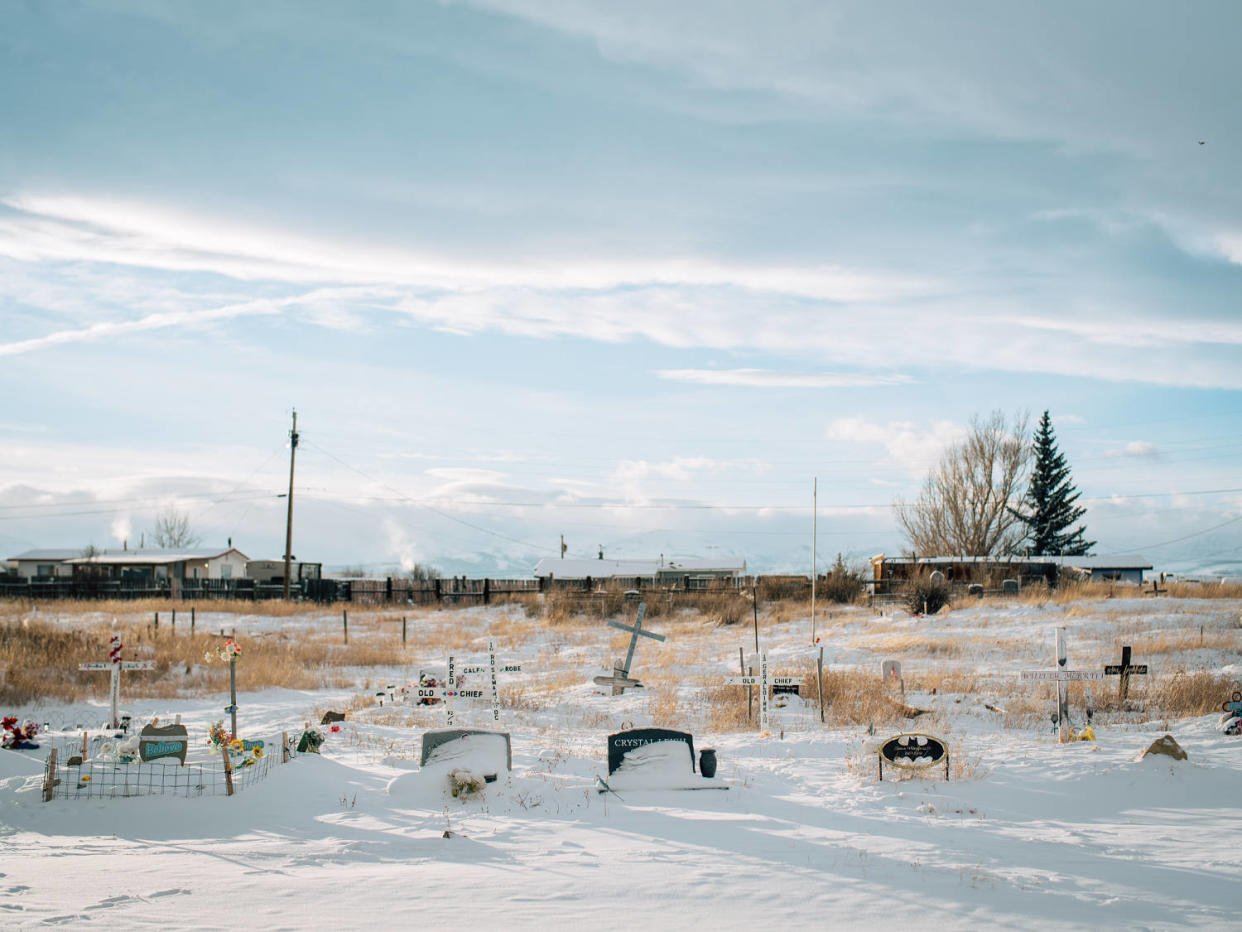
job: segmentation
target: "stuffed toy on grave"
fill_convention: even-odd
[[[668,729],[645,728],[628,730],[609,736],[607,745],[608,767],[609,774],[607,780],[600,779],[601,793],[611,792],[615,794],[623,790],[676,790],[729,789],[724,781],[716,777],[716,757],[714,749],[702,748],[697,769],[692,734]]]

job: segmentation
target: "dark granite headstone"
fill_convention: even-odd
[[[344,713],[332,711],[326,711],[321,720],[321,724],[329,724],[346,721],[346,717]]]
[[[166,757],[176,757],[184,766],[188,747],[188,734],[185,726],[177,724],[165,726],[157,726],[148,724],[141,729],[139,737],[139,756],[141,761],[146,762]]]
[[[510,734],[506,732],[493,731],[477,729],[454,729],[439,729],[426,731],[423,736],[420,760],[420,766],[425,766],[434,750],[442,745],[459,740],[469,740],[471,735],[498,735],[505,739],[508,770],[512,770],[512,755]]]
[[[1017,595],[1019,592],[1019,581],[1015,579],[1005,579],[1002,583],[1002,593],[1008,595]]]
[[[607,746],[609,775],[613,774],[620,767],[626,753],[635,748],[662,741],[679,741],[685,743],[689,748],[692,771],[696,768],[692,734],[665,729],[648,728],[646,729],[634,729],[609,736]]]

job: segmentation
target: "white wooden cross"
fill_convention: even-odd
[[[122,656],[122,645],[119,635],[112,635],[108,661],[80,663],[78,669],[82,671],[111,671],[110,692],[111,728],[120,728],[119,707],[120,679],[122,670],[152,670],[155,666],[154,661],[123,661]]]
[[[431,698],[444,699],[447,725],[451,728],[455,723],[455,706],[457,698],[482,698],[485,694],[484,690],[466,689],[461,686],[460,681],[464,676],[464,672],[458,673],[456,659],[454,655],[449,655],[447,659],[447,668],[448,674],[444,687],[431,687],[417,686],[416,693],[418,699]]]
[[[1056,667],[1050,671],[1025,671],[1020,674],[1020,680],[1055,681],[1058,685],[1058,705],[1056,717],[1059,742],[1069,741],[1068,716],[1068,681],[1099,680],[1105,679],[1109,674],[1099,671],[1066,670],[1067,656],[1064,627],[1057,627],[1056,632]]]
[[[796,677],[780,676],[770,676],[766,652],[760,654],[759,659],[760,675],[750,675],[730,676],[725,678],[725,684],[730,685],[760,686],[760,731],[765,734],[770,733],[769,709],[769,693],[772,686],[787,686],[794,685],[800,682]]]
[[[508,663],[501,666],[497,665],[494,641],[489,638],[488,645],[488,663],[486,667],[479,665],[462,667],[462,675],[485,672],[489,674],[493,722],[498,723],[500,719],[497,673],[508,673],[521,672],[522,668],[521,663]]]
[[[646,610],[646,603],[639,604],[635,623],[632,627],[611,619],[607,622],[608,626],[632,633],[624,664],[614,663],[613,677],[594,677],[594,683],[601,685],[610,685],[614,696],[622,694],[626,688],[641,686],[640,682],[630,677],[630,669],[639,635],[661,642],[666,640],[665,636],[649,631],[643,630],[642,625]]]

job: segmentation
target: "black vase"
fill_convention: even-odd
[[[710,779],[715,776],[717,768],[716,750],[708,748],[704,748],[700,750],[699,767],[702,777]]]

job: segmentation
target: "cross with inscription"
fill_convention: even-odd
[[[518,663],[509,663],[498,666],[494,642],[489,638],[488,645],[488,663],[486,667],[481,665],[469,665],[462,668],[462,675],[478,673],[489,673],[490,687],[493,723],[498,723],[500,719],[500,711],[497,678],[497,673],[513,673],[522,671],[522,665]]]
[[[760,675],[750,675],[730,676],[725,678],[726,685],[758,686],[760,691],[760,734],[770,734],[770,708],[769,693],[772,686],[797,686],[800,681],[795,677],[770,675],[770,669],[766,653],[761,653],[759,659]]]
[[[1118,675],[1120,678],[1118,696],[1119,700],[1124,700],[1128,697],[1129,679],[1130,675],[1146,675],[1149,667],[1145,664],[1131,664],[1131,646],[1127,645],[1121,647],[1121,664],[1109,664],[1104,667],[1105,675]]]
[[[1020,674],[1020,680],[1055,681],[1058,686],[1058,706],[1055,718],[1059,742],[1069,742],[1068,689],[1068,681],[1095,680],[1105,679],[1109,674],[1097,671],[1082,671],[1066,669],[1067,657],[1064,627],[1057,627],[1056,632],[1056,667],[1050,671],[1025,671]]]
[[[110,646],[108,662],[88,662],[79,664],[78,669],[84,671],[111,671],[110,696],[111,728],[120,728],[119,705],[120,679],[122,670],[152,670],[155,666],[154,661],[123,661],[122,656],[122,644],[119,635],[113,635]]]
[[[613,677],[599,676],[594,678],[595,684],[612,686],[612,696],[621,695],[626,688],[641,687],[642,683],[630,677],[630,669],[639,635],[664,643],[666,637],[654,632],[643,630],[642,625],[646,610],[646,603],[639,604],[635,623],[632,627],[610,619],[607,624],[611,627],[632,633],[625,662],[614,662]]]

